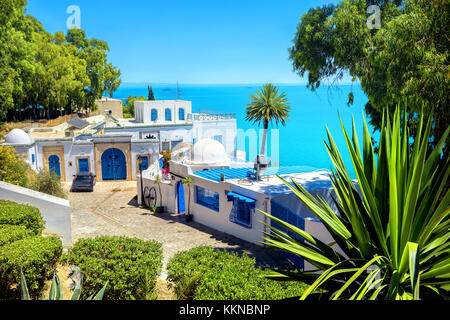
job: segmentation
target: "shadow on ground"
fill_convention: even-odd
[[[153,213],[148,209],[141,215],[150,215],[169,222],[183,224],[202,232],[210,235],[211,238],[219,242],[226,244],[228,248],[225,248],[216,246],[215,250],[224,250],[228,252],[235,252],[240,255],[245,254],[255,259],[255,266],[261,268],[277,268],[291,270],[295,269],[295,265],[280,251],[267,247],[259,246],[225,233],[219,231],[194,221],[190,222],[186,222],[186,218],[184,214],[158,213]],[[139,208],[140,206],[137,200],[137,195],[128,202],[128,205]]]

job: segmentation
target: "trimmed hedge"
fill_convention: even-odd
[[[50,237],[35,236],[19,240],[0,247],[0,297],[4,299],[16,299],[20,298],[20,271],[22,270],[25,277],[30,295],[34,298],[38,297],[45,285],[45,281],[51,279],[54,270],[62,254],[62,245],[61,240],[55,237]]]
[[[0,225],[0,247],[9,243],[29,237],[33,236],[33,232],[25,228],[24,226],[8,225]]]
[[[169,280],[175,288],[175,293],[178,299],[192,300],[271,300],[284,299],[301,296],[308,285],[299,282],[279,282],[265,278],[266,271],[255,267],[255,259],[244,255],[240,256],[236,253],[230,253],[223,251],[215,250],[211,247],[202,246],[176,254],[169,262],[167,267]]]
[[[93,239],[80,239],[63,259],[64,262],[70,264],[78,266],[84,274],[83,285],[82,300],[101,289],[108,280],[109,283],[103,299],[107,300],[156,299],[155,288],[157,276],[162,266],[162,248],[160,243],[153,241],[146,241],[134,238],[101,236]]]
[[[0,200],[0,225],[21,225],[32,231],[36,235],[40,235],[44,229],[45,223],[42,217],[38,208],[28,205],[15,203],[15,202],[4,200]]]

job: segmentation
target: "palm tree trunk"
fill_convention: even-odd
[[[191,190],[190,186],[188,186],[189,190],[187,191],[189,191],[188,198],[188,215],[190,215],[190,204]]]
[[[264,120],[264,130],[263,134],[262,143],[260,151],[260,154],[263,155],[265,154],[265,150],[267,138],[268,125],[268,121],[266,120]]]

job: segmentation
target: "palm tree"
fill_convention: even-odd
[[[190,219],[190,204],[191,192],[191,188],[193,184],[193,180],[192,177],[188,177],[190,176],[186,177],[182,180],[182,184],[188,186],[188,208],[187,219],[191,220]]]
[[[265,155],[265,148],[269,123],[275,121],[277,125],[280,123],[284,126],[289,117],[289,111],[291,107],[287,104],[288,100],[285,93],[279,94],[279,89],[275,86],[271,84],[265,84],[261,90],[263,91],[257,90],[256,95],[250,95],[251,102],[247,104],[246,113],[246,120],[251,121],[255,124],[261,125],[262,122],[264,128],[263,139],[260,151],[260,155]]]

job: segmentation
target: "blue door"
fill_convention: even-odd
[[[102,180],[126,180],[127,178],[126,158],[122,151],[116,148],[112,148],[105,151],[101,157],[102,175]]]
[[[185,197],[183,184],[180,182],[178,182],[177,187],[177,199],[178,209],[178,213],[184,213],[185,211]]]
[[[58,156],[57,155],[53,155],[49,157],[49,171],[59,176],[61,176],[60,165],[60,160]]]
[[[85,172],[89,172],[89,159],[87,158],[79,158],[78,161],[78,171],[81,173]]]

